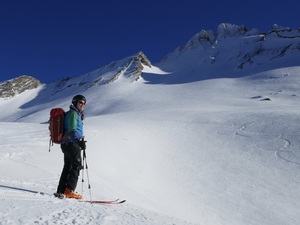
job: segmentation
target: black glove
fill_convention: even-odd
[[[83,150],[87,149],[86,148],[86,141],[83,139],[81,139],[78,143],[79,147]]]

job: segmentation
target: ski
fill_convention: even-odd
[[[93,204],[121,204],[127,201],[125,200],[121,200],[118,199],[114,200],[82,200],[79,202],[85,202]]]

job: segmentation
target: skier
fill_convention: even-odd
[[[57,189],[57,192],[53,194],[59,198],[69,198],[82,199],[82,196],[74,192],[75,191],[77,184],[80,171],[82,168],[81,150],[86,148],[83,133],[83,124],[82,120],[84,119],[83,113],[85,106],[86,102],[86,98],[82,95],[75,95],[72,100],[72,105],[70,105],[70,110],[65,114],[64,121],[64,133],[63,140],[61,144],[61,148],[64,155],[64,164]]]

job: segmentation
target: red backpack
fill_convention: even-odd
[[[61,108],[52,108],[50,112],[49,126],[50,136],[49,150],[50,152],[51,141],[53,146],[53,143],[60,144],[62,141],[63,137],[63,133],[64,121],[65,111]]]

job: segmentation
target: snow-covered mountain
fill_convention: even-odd
[[[165,70],[174,72],[171,79],[164,80],[165,83],[175,83],[190,82],[207,79],[218,78],[232,78],[245,76],[264,71],[283,67],[298,66],[299,44],[300,31],[274,25],[270,31],[266,32],[261,32],[256,29],[249,30],[242,26],[227,24],[219,24],[217,32],[204,30],[197,34],[183,46],[178,47],[175,51],[165,56],[159,66]]]
[[[299,221],[300,198],[299,189],[300,178],[299,123],[298,113],[300,109],[299,85],[300,31],[274,25],[269,32],[261,32],[256,29],[249,30],[244,27],[230,24],[220,24],[217,31],[201,31],[184,45],[165,56],[160,62],[153,63],[142,52],[114,62],[81,76],[65,78],[12,96],[1,96],[0,132],[1,136],[0,158],[1,162],[0,207],[3,214],[0,218],[0,223],[7,224],[194,224],[250,225],[254,224],[291,225]],[[52,152],[48,153],[48,134],[47,122],[51,107],[62,107],[67,109],[73,96],[80,93],[87,97],[85,128],[88,149],[87,153],[93,198],[127,198],[127,203],[121,206],[111,207],[91,205],[35,194],[28,191],[42,191],[50,194],[55,191],[62,165],[62,155],[58,146],[53,146]],[[0,86],[0,92],[4,86],[4,81]],[[78,192],[82,189],[79,181]],[[90,198],[86,191],[84,197]]]
[[[270,31],[266,32],[262,32],[256,29],[249,30],[243,26],[228,24],[220,24],[216,32],[211,30],[207,31],[203,30],[190,39],[186,44],[175,49],[174,52],[168,54],[159,62],[152,65],[150,61],[145,54],[141,52],[123,59],[113,62],[94,71],[75,77],[67,77],[52,83],[44,85],[42,89],[33,101],[34,102],[24,103],[23,107],[30,111],[29,106],[43,103],[48,105],[55,100],[70,99],[75,93],[89,91],[93,88],[93,93],[96,88],[103,95],[104,90],[112,89],[114,88],[103,87],[103,85],[120,82],[130,84],[136,82],[142,75],[144,82],[151,84],[178,84],[216,78],[235,78],[242,77],[261,72],[284,67],[298,66],[299,62],[298,58],[300,49],[299,38],[300,40],[300,31],[285,27],[274,25]],[[6,81],[0,84],[0,97],[7,98],[8,90],[3,88]],[[9,113],[11,120],[18,121],[18,117],[11,114],[11,109]],[[7,118],[5,112],[0,119]],[[97,115],[103,112],[95,112],[91,115]],[[29,115],[34,111],[40,113],[33,108]],[[21,121],[27,120],[22,115]],[[121,86],[135,86],[131,85],[125,84]],[[13,97],[16,92],[11,91]],[[23,90],[18,93],[24,92],[24,86]],[[34,87],[40,87],[40,84]]]

